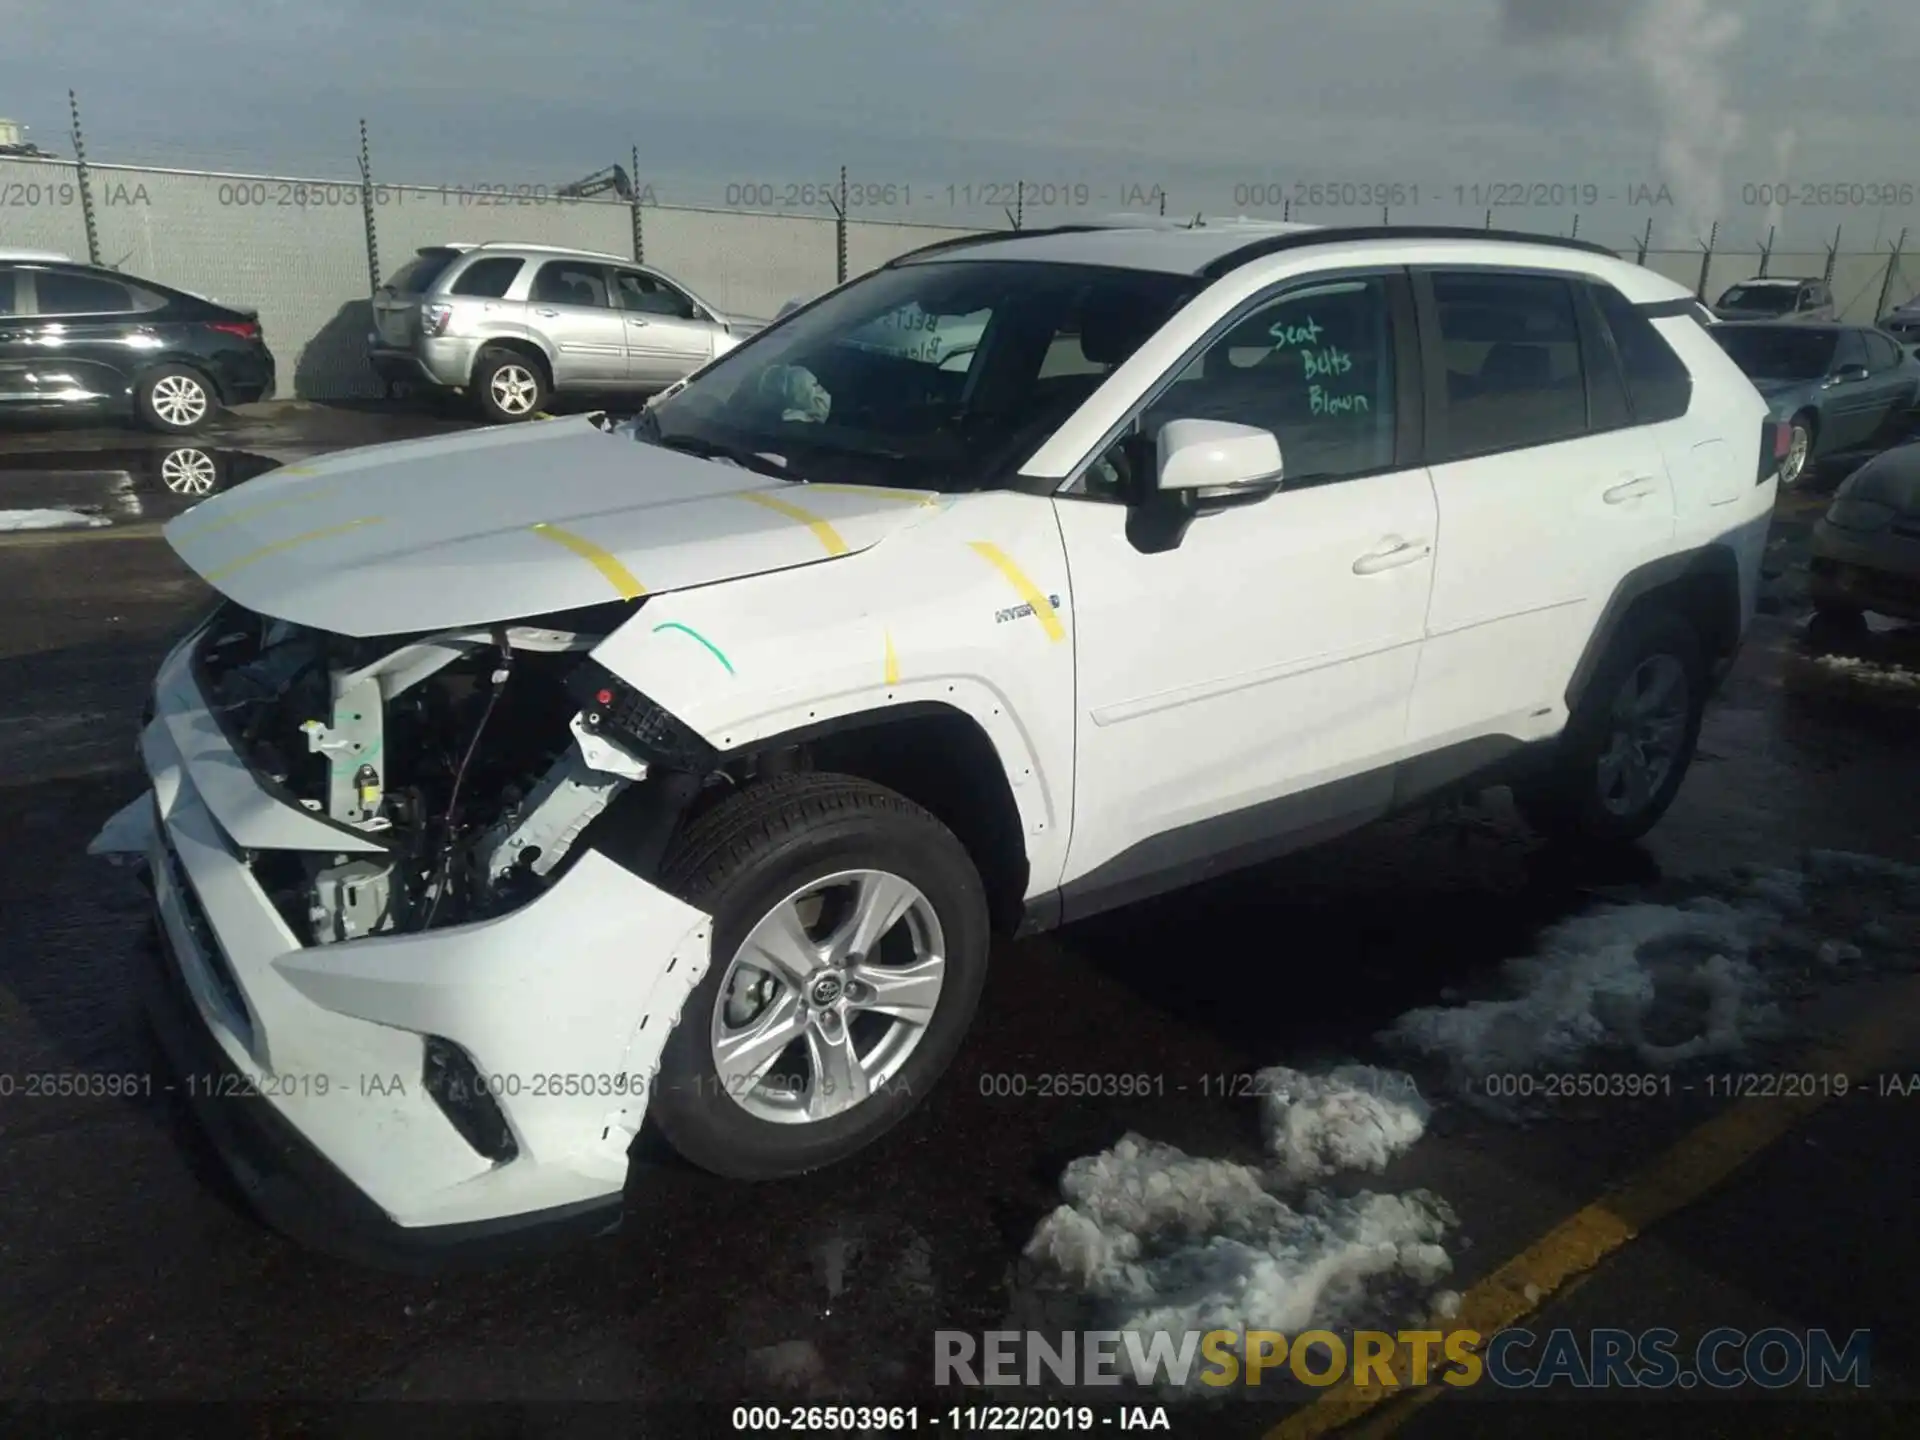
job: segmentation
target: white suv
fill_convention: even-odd
[[[907,255],[792,312],[618,430],[590,416],[354,451],[263,476],[174,520],[167,538],[224,601],[164,662],[141,743],[154,792],[135,809],[166,940],[154,1013],[187,1073],[247,1076],[246,1105],[218,1090],[205,1119],[280,1224],[331,1245],[435,1250],[615,1221],[643,1119],[692,1162],[732,1177],[777,1178],[835,1161],[874,1141],[924,1095],[954,1054],[980,995],[991,935],[1048,927],[1339,833],[1429,797],[1506,780],[1553,834],[1619,842],[1651,827],[1682,783],[1705,699],[1752,616],[1782,434],[1680,286],[1586,244],[1475,231],[1091,226],[968,239]],[[861,342],[890,315],[982,320],[969,360]],[[319,1194],[345,1200],[324,1223],[308,1216]]]

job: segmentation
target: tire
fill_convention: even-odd
[[[471,395],[483,417],[495,424],[514,423],[532,419],[544,408],[550,389],[543,365],[518,351],[491,349],[482,352],[475,366]]]
[[[220,409],[216,392],[205,375],[191,367],[180,365],[162,365],[144,374],[136,384],[134,395],[136,415],[144,427],[168,434],[183,435],[199,431]]]
[[[988,962],[989,922],[984,888],[972,859],[953,833],[925,810],[892,791],[844,774],[805,773],[782,776],[742,789],[692,821],[662,862],[662,888],[714,916],[712,960],[665,1044],[649,1111],[668,1144],[693,1165],[723,1176],[756,1181],[793,1175],[841,1161],[873,1143],[910,1111],[951,1063],[977,1006]],[[862,964],[813,972],[810,991],[791,976],[768,984],[777,967],[758,970],[749,957],[765,960],[766,951],[745,944],[764,920],[830,878],[850,872],[881,876],[914,892],[891,892],[910,906]],[[932,1004],[923,1024],[859,1007],[860,994],[878,999],[869,979],[904,983],[897,961],[929,968],[915,953],[943,959],[936,993],[915,996]],[[832,935],[844,933],[858,882],[838,882],[799,908],[819,953],[832,957]],[[721,1046],[773,1024],[788,1038],[758,1047],[760,1081],[751,1064],[720,1066]],[[876,1077],[863,1088],[850,1069],[823,1083],[822,1052],[863,1060]]]
[[[1813,447],[1817,432],[1817,423],[1812,413],[1802,412],[1793,417],[1789,423],[1789,455],[1781,463],[1779,484],[1782,489],[1790,488],[1805,480],[1814,469]],[[1797,454],[1800,458],[1796,466],[1794,458]]]
[[[1620,844],[1640,838],[1657,823],[1675,798],[1693,757],[1707,691],[1707,672],[1701,642],[1694,628],[1672,611],[1646,610],[1628,618],[1610,646],[1569,721],[1549,771],[1514,790],[1517,804],[1533,828],[1552,841],[1581,844]],[[1620,737],[1624,732],[1615,707],[1630,705],[1628,686],[1644,697],[1651,682],[1683,688],[1658,721],[1664,765],[1636,766],[1632,756],[1652,748],[1653,725],[1647,723],[1638,746]]]

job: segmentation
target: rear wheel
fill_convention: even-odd
[[[1792,418],[1789,427],[1788,452],[1782,460],[1779,472],[1779,483],[1782,488],[1792,487],[1803,479],[1811,468],[1816,422],[1811,414],[1804,412]]]
[[[869,1145],[906,1115],[947,1068],[972,1018],[985,977],[989,933],[985,895],[977,870],[960,841],[933,816],[896,793],[852,777],[815,773],[782,777],[743,789],[695,820],[662,865],[662,886],[714,917],[712,960],[666,1043],[649,1110],[667,1141],[689,1161],[717,1174],[750,1180],[786,1176],[837,1162]]]
[[[164,365],[143,375],[135,387],[135,409],[140,421],[149,428],[172,434],[191,433],[201,428],[219,407],[211,385],[201,373],[187,366]]]
[[[1561,739],[1557,758],[1548,773],[1515,789],[1516,802],[1535,829],[1555,840],[1612,843],[1634,840],[1655,826],[1675,798],[1693,755],[1706,695],[1706,669],[1699,637],[1687,622],[1671,612],[1647,611],[1627,620],[1589,683]]]
[[[508,350],[487,350],[481,355],[475,367],[472,394],[483,416],[494,423],[509,423],[530,419],[541,411],[547,398],[548,387],[542,365],[525,355]]]

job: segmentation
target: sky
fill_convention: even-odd
[[[1018,180],[1035,188],[1028,225],[1167,204],[1168,213],[1266,214],[1350,224],[1397,220],[1479,224],[1491,204],[1501,226],[1560,231],[1626,245],[1652,220],[1655,245],[1692,247],[1718,218],[1722,244],[1754,245],[1774,226],[1777,248],[1818,247],[1843,226],[1846,249],[1884,248],[1907,222],[1919,222],[1920,5],[1900,0],[1349,0],[1318,8],[1260,0],[790,0],[542,0],[538,6],[429,5],[416,0],[169,0],[0,0],[0,110],[46,151],[71,155],[66,91],[77,90],[91,160],[351,179],[364,116],[378,178],[455,186],[558,185],[639,153],[641,174],[660,203],[722,204],[747,198],[819,209],[806,184],[832,181],[843,164],[887,215],[939,223],[975,223]]]

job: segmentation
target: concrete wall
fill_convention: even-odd
[[[329,400],[381,393],[363,359],[371,285],[359,188],[353,183],[95,165],[90,168],[101,259],[134,274],[258,309],[279,367],[282,394]],[[826,217],[650,206],[640,211],[645,257],[725,311],[752,318],[770,318],[788,298],[809,297],[836,283],[836,226]],[[454,240],[510,239],[633,254],[632,209],[619,201],[477,196],[419,186],[378,186],[374,197],[380,274],[391,275],[420,246]],[[65,161],[0,158],[0,245],[57,249],[84,260],[88,252],[76,167]],[[847,224],[848,273],[856,276],[911,248],[967,230],[854,219]],[[1889,258],[1884,253],[1837,256],[1832,285],[1844,319],[1872,320]],[[1709,299],[1759,268],[1754,253],[1721,251],[1713,257],[1707,288]],[[1647,265],[1692,288],[1699,278],[1700,252],[1650,252]],[[1774,255],[1768,269],[1775,275],[1820,275],[1827,261],[1821,253]],[[1902,301],[1920,284],[1896,272],[1889,299]]]

